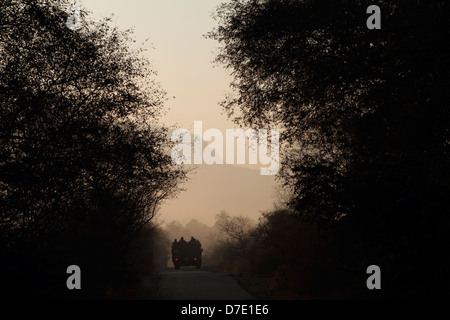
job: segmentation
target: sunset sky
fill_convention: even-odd
[[[158,80],[170,99],[165,106],[170,110],[161,120],[163,124],[191,130],[195,121],[202,120],[204,129],[215,128],[225,133],[226,129],[238,128],[224,114],[218,103],[224,99],[226,93],[230,91],[229,84],[231,80],[230,71],[212,63],[217,53],[219,43],[202,37],[208,32],[212,30],[216,24],[211,15],[222,0],[79,0],[74,3],[79,4],[92,13],[92,17],[97,18],[107,17],[114,13],[113,24],[122,29],[134,28],[134,35],[138,43],[142,43],[147,39],[148,57],[158,74]],[[252,169],[230,165],[199,165],[196,174],[190,175],[191,180],[185,185],[186,191],[178,195],[177,199],[173,199],[166,202],[159,213],[159,220],[166,222],[177,220],[183,223],[195,219],[210,225],[214,223],[215,215],[223,209],[232,215],[244,215],[257,219],[261,210],[272,209],[274,200],[273,194],[276,183],[273,176],[260,176],[259,166]]]

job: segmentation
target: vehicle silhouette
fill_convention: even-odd
[[[202,252],[201,243],[196,239],[192,236],[190,241],[186,242],[182,236],[179,242],[175,239],[172,245],[172,260],[175,269],[179,269],[182,266],[196,266],[196,268],[201,268],[202,260]]]

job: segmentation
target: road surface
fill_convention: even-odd
[[[211,272],[191,267],[182,267],[178,270],[170,269],[160,273],[161,276],[158,287],[158,299],[167,300],[254,300],[256,298],[241,287],[233,277],[225,273]]]

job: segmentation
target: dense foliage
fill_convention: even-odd
[[[232,70],[234,90],[222,104],[230,116],[239,124],[258,128],[270,126],[282,129],[284,146],[283,163],[279,177],[295,193],[289,206],[301,217],[326,225],[336,233],[336,267],[344,273],[363,274],[369,264],[378,264],[384,268],[388,286],[386,294],[437,294],[445,286],[441,283],[448,259],[432,252],[443,253],[448,249],[446,238],[449,230],[448,201],[450,174],[450,113],[447,86],[450,80],[449,55],[450,22],[447,16],[448,4],[444,1],[380,1],[376,3],[381,9],[381,30],[369,30],[366,26],[366,8],[372,4],[365,1],[281,0],[233,0],[222,5],[217,12],[219,27],[208,35],[223,45],[216,60]]]
[[[64,277],[66,264],[83,264],[88,273],[92,271],[94,276],[115,268],[138,231],[152,219],[162,200],[175,194],[185,177],[184,171],[171,162],[166,130],[157,123],[158,115],[162,112],[165,94],[154,80],[154,72],[140,49],[134,49],[131,31],[121,31],[110,26],[108,19],[99,22],[91,21],[87,13],[82,11],[82,29],[75,31],[66,26],[68,1],[53,1],[7,0],[0,3],[0,212],[1,248],[10,259],[3,275],[9,278],[15,269],[36,267],[38,279],[41,272],[60,272]],[[25,294],[25,288],[14,284],[19,294]],[[38,291],[46,285],[32,287]]]

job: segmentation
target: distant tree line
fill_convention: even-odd
[[[75,31],[66,26],[68,1],[44,0],[5,0],[0,5],[0,242],[2,295],[10,296],[51,297],[77,296],[104,297],[105,289],[111,278],[120,279],[127,269],[129,249],[141,231],[150,232],[156,227],[148,227],[163,200],[176,194],[180,184],[186,177],[185,172],[171,161],[166,129],[157,124],[157,119],[163,108],[165,93],[154,80],[154,71],[140,49],[133,49],[132,32],[111,27],[108,18],[98,22],[90,20],[87,12],[82,11],[82,29]],[[69,264],[79,264],[85,276],[83,293],[68,293],[65,287],[66,269]]]

